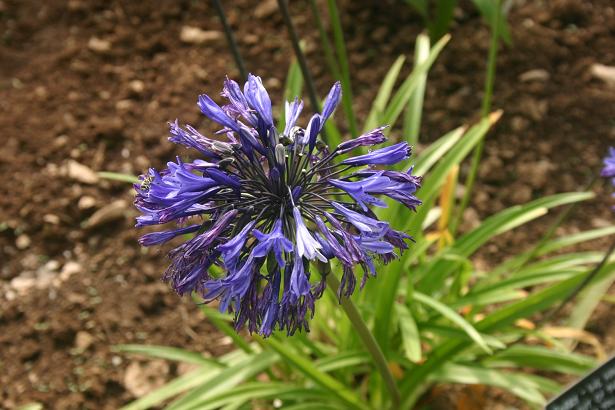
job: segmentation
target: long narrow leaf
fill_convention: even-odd
[[[248,403],[256,399],[276,399],[281,400],[284,405],[286,401],[290,402],[301,401],[311,401],[315,399],[321,399],[325,398],[334,402],[335,398],[327,395],[324,391],[318,389],[302,387],[290,384],[275,382],[254,382],[252,383],[246,383],[233,389],[228,390],[194,403],[190,410],[212,410],[217,409],[224,405],[232,404],[238,406]]]
[[[578,329],[584,329],[590,317],[608,291],[615,282],[615,269],[613,273],[601,279],[586,287],[576,298],[577,302],[576,302],[568,320],[568,326]]]
[[[307,377],[322,387],[329,391],[354,408],[365,409],[365,405],[360,398],[343,384],[338,381],[327,374],[321,371],[309,360],[294,352],[284,344],[272,337],[264,341],[264,344],[269,347],[274,351],[282,358],[293,366]]]
[[[191,389],[196,388],[216,375],[203,369],[197,369],[197,370],[187,373],[173,380],[161,387],[121,408],[120,410],[145,410],[158,405],[171,398]]]
[[[418,141],[422,115],[424,97],[427,79],[427,71],[419,77],[417,86],[413,92],[405,111],[404,119],[403,132],[404,139],[411,144],[416,144]],[[422,34],[417,37],[415,49],[414,64],[415,68],[426,61],[429,55],[430,43],[429,38],[426,34]]]
[[[120,352],[136,354],[169,360],[216,367],[224,367],[223,364],[214,359],[207,358],[198,353],[178,348],[165,346],[145,345],[131,344],[115,345],[113,349]]]
[[[467,333],[470,338],[487,353],[491,353],[492,351],[480,334],[474,327],[455,311],[433,298],[420,292],[415,291],[413,294],[413,298],[418,302],[426,305],[439,312],[444,317],[454,323]]]
[[[541,405],[545,404],[545,399],[539,390],[539,386],[531,379],[522,374],[509,373],[498,370],[472,366],[465,366],[451,363],[444,366],[437,372],[431,376],[432,380],[440,382],[448,382],[468,384],[481,384],[495,386],[505,389],[525,400],[534,404]]]
[[[253,351],[252,347],[227,323],[220,317],[220,313],[214,309],[208,307],[202,304],[200,306],[201,310],[212,323],[221,331],[226,335],[232,339],[236,346],[242,350],[247,353],[252,353]]]
[[[402,338],[403,349],[408,360],[416,363],[420,361],[422,357],[421,344],[420,335],[415,321],[409,309],[405,305],[395,304],[395,307],[398,318],[398,322]]]
[[[400,55],[390,67],[381,84],[375,99],[372,104],[370,111],[364,124],[363,131],[365,133],[375,128],[379,125],[379,119],[383,112],[389,99],[394,86],[405,59],[404,55]]]
[[[389,125],[392,127],[396,122],[399,116],[407,104],[417,86],[419,85],[421,76],[426,73],[446,44],[450,39],[450,35],[446,35],[437,42],[431,50],[429,56],[425,62],[416,67],[399,88],[398,90],[392,98],[383,115],[381,122]]]
[[[361,351],[352,351],[335,354],[322,359],[316,362],[315,364],[318,369],[323,372],[329,372],[340,369],[348,368],[361,365],[370,364],[371,360],[365,352]]]
[[[464,257],[469,257],[481,246],[492,238],[540,216],[546,213],[549,208],[575,202],[586,200],[593,197],[593,193],[564,193],[542,198],[523,205],[509,208],[487,219],[477,228],[459,238],[448,252]],[[435,258],[429,269],[424,272],[422,277],[416,279],[421,280],[420,290],[430,294],[441,287],[444,280],[459,264],[440,258]]]
[[[424,178],[421,189],[419,191],[419,196],[424,203],[428,203],[436,197],[440,189],[451,169],[456,166],[470,153],[473,148],[483,137],[490,128],[500,117],[502,113],[496,112],[489,117],[482,120],[467,131],[462,139],[458,141],[452,149],[441,159],[433,170]],[[421,225],[429,211],[429,207],[422,206],[414,216],[406,224],[406,230],[410,232],[418,232]]]
[[[549,371],[554,371],[569,374],[576,374],[581,375],[590,370],[596,365],[596,360],[590,357],[570,352],[559,352],[552,349],[541,346],[515,345],[507,349],[497,353],[485,360],[491,366],[498,365],[509,367],[512,365],[520,367],[526,367]]]
[[[216,375],[180,399],[172,403],[167,409],[170,410],[189,410],[215,395],[232,389],[239,384],[248,379],[264,371],[279,360],[279,356],[272,352],[262,352],[252,356],[247,360],[221,371]]]
[[[491,332],[508,326],[516,320],[520,318],[528,317],[537,312],[547,309],[559,300],[564,299],[583,279],[584,272],[569,279],[552,286],[542,289],[530,295],[521,301],[505,306],[493,312],[476,324],[476,330],[483,332]],[[433,373],[439,370],[443,365],[452,360],[461,352],[470,345],[469,341],[452,339],[440,345],[430,353],[429,359],[420,366],[414,369],[402,382],[401,389],[404,400],[401,408],[411,408],[424,390],[425,381]],[[611,263],[601,269],[594,279],[596,281],[600,280],[610,273],[615,269],[615,264]]]
[[[466,127],[459,127],[447,133],[434,142],[421,152],[417,157],[415,164],[414,172],[418,175],[423,175],[430,171],[431,167],[439,161],[459,140],[464,134],[466,130]]]

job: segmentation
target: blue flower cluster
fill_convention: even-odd
[[[609,147],[609,154],[604,159],[604,168],[602,169],[601,176],[611,179],[611,183],[615,188],[615,147]],[[615,197],[615,192],[612,196]],[[615,210],[615,207],[612,208]]]
[[[338,260],[343,269],[339,295],[352,295],[356,284],[354,267],[360,265],[364,271],[362,282],[376,274],[374,259],[387,263],[396,257],[395,249],[406,250],[408,235],[391,228],[387,222],[379,220],[370,208],[387,206],[377,195],[389,197],[413,210],[421,203],[414,195],[420,184],[420,177],[411,175],[412,167],[406,172],[383,170],[378,167],[397,163],[410,157],[410,146],[402,142],[361,155],[345,157],[352,149],[385,143],[382,127],[330,149],[318,137],[341,98],[340,84],[336,82],[327,96],[321,113],[312,115],[304,129],[296,125],[304,104],[297,99],[286,103],[284,130],[278,132],[272,116],[272,104],[260,78],[251,74],[243,89],[234,81],[226,79],[222,93],[229,103],[220,107],[207,95],[199,96],[198,105],[204,115],[222,126],[216,139],[206,137],[189,125],[181,127],[177,120],[170,124],[170,141],[194,150],[200,158],[185,162],[178,158],[161,171],[150,169],[136,185],[136,206],[141,213],[137,220],[137,227],[175,222],[174,229],[146,234],[139,239],[143,246],[162,244],[180,235],[192,235],[169,253],[171,263],[163,278],[180,294],[198,292],[206,301],[219,300],[220,310],[234,313],[236,330],[247,324],[248,330],[266,336],[278,328],[292,334],[298,330],[309,330],[308,319],[313,315],[315,300],[321,297],[326,285],[323,275],[312,277],[310,261]]]

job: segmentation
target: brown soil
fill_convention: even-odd
[[[0,408],[10,408],[35,400],[55,409],[115,409],[149,387],[186,369],[161,364],[144,368],[133,358],[112,352],[111,346],[125,342],[172,345],[215,354],[228,348],[228,341],[215,332],[189,300],[181,300],[158,280],[166,263],[163,251],[141,251],[133,225],[130,188],[123,183],[93,180],[71,160],[97,171],[106,170],[136,174],[152,165],[158,167],[180,151],[166,140],[166,121],[178,118],[209,130],[195,104],[197,93],[216,93],[225,74],[238,77],[222,36],[197,46],[180,41],[181,27],[192,26],[218,31],[222,28],[208,2],[67,0],[63,1],[0,0],[0,129],[4,130],[0,153],[0,335]],[[589,74],[592,63],[615,65],[615,10],[610,1],[557,0],[549,3],[518,1],[510,16],[514,45],[501,50],[493,105],[506,113],[487,142],[481,177],[466,224],[509,206],[551,193],[582,189],[598,171],[607,146],[615,142],[615,91]],[[427,142],[458,125],[472,121],[479,113],[489,32],[471,7],[462,6],[456,18],[452,41],[430,74],[422,141]],[[422,28],[419,18],[399,1],[340,1],[351,60],[356,111],[364,116],[387,68],[399,54],[412,55],[413,40]],[[275,102],[279,101],[291,51],[281,18],[255,1],[239,0],[225,5],[249,69],[264,77]],[[330,83],[311,16],[304,2],[293,2],[292,12],[302,37],[306,40],[309,60],[321,94]],[[580,208],[561,234],[611,224],[606,184],[597,184],[597,199]],[[536,240],[547,220],[501,238],[478,256],[487,265]],[[591,327],[613,351],[615,343],[606,319],[614,311],[602,305]],[[143,386],[125,383],[144,375]],[[528,81],[528,70],[543,70]],[[99,223],[83,225],[94,214]]]

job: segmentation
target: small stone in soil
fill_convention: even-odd
[[[81,351],[84,351],[88,349],[95,341],[95,337],[90,334],[90,333],[83,331],[79,331],[76,336],[75,339],[75,347]]]
[[[127,202],[124,200],[117,200],[100,209],[93,214],[84,224],[84,228],[89,229],[100,226],[106,223],[114,221],[120,219],[124,217],[127,209]]]
[[[159,360],[154,360],[143,364],[136,362],[131,362],[126,371],[123,383],[125,388],[135,397],[140,397],[160,387],[165,383],[169,370],[169,366],[165,361]]]
[[[60,223],[60,217],[54,214],[45,214],[43,217],[43,221],[49,224],[54,225],[59,225]]]
[[[549,80],[550,76],[549,71],[542,69],[533,69],[523,73],[519,76],[519,80],[522,82],[539,81],[544,82]]]
[[[264,0],[266,1],[261,1],[259,5],[254,9],[254,16],[259,19],[268,17],[274,14],[277,10],[277,4],[276,0]]]
[[[615,86],[615,66],[608,66],[601,64],[592,64],[590,71],[593,77],[603,81],[610,86]]]
[[[94,52],[102,54],[109,52],[111,49],[111,42],[107,40],[102,39],[95,37],[91,37],[88,42],[88,48]]]
[[[83,270],[82,265],[77,262],[73,261],[68,261],[63,266],[59,276],[62,281],[64,281],[68,279],[74,274],[81,272]]]
[[[94,184],[98,183],[99,179],[98,174],[88,167],[76,161],[72,160],[68,160],[65,167],[66,173],[68,177],[82,183],[89,184]]]
[[[80,210],[85,210],[90,209],[96,206],[96,200],[95,198],[91,196],[85,195],[80,198],[77,205]]]
[[[138,80],[134,80],[129,83],[129,88],[134,94],[138,95],[142,94],[145,89],[145,85],[143,81]]]
[[[27,249],[31,245],[31,241],[30,237],[24,234],[17,236],[17,238],[15,244],[18,249],[23,250]]]
[[[181,28],[180,36],[180,40],[185,43],[190,44],[201,44],[207,42],[216,41],[222,38],[223,36],[222,32],[210,30],[206,31],[201,29],[197,27],[189,26],[185,26]]]

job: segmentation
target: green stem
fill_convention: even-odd
[[[488,57],[488,63],[487,76],[485,82],[485,94],[482,103],[482,108],[481,112],[483,118],[487,117],[491,109],[491,102],[493,93],[495,77],[497,53],[498,54],[500,22],[500,0],[496,0],[496,10],[493,17],[491,39]]]
[[[356,119],[353,111],[352,104],[353,100],[349,64],[343,32],[342,24],[337,5],[335,0],[328,0],[328,6],[332,27],[334,43],[341,72],[342,98],[342,103],[346,116],[351,135],[355,139],[358,135],[358,129]]]
[[[224,29],[225,35],[241,77],[245,82],[247,79],[247,71],[245,67],[245,64],[242,58],[232,30],[225,15],[224,10],[219,0],[213,0],[213,2]]]
[[[482,118],[487,118],[491,109],[491,103],[494,86],[497,54],[499,42],[500,8],[500,0],[495,0],[496,4],[493,16],[491,39],[488,56],[487,69],[487,74],[485,82],[485,92],[482,104],[481,114]],[[463,217],[463,214],[469,203],[477,174],[484,147],[484,136],[475,148],[471,164],[470,171],[465,182],[465,192],[461,202],[455,219],[450,227],[450,231],[454,238],[458,227]]]
[[[318,29],[322,47],[324,52],[325,58],[332,74],[335,79],[340,79],[342,76],[333,51],[319,11],[318,6],[316,3],[316,0],[310,0],[310,4],[312,13],[317,24]]]
[[[342,296],[340,299],[340,303],[350,321],[372,358],[387,387],[391,396],[392,404],[392,408],[398,409],[400,401],[400,393],[394,378],[390,370],[386,359],[380,347],[361,316],[356,306],[350,298]],[[330,267],[327,272],[321,269],[321,273],[326,275],[327,286],[337,295],[340,285],[338,280],[334,275],[330,273]]]
[[[288,8],[288,0],[278,0],[278,6],[289,34],[294,51],[296,57],[302,72],[308,93],[308,95],[312,108],[316,112],[320,112],[320,105],[313,79],[311,74],[308,68],[305,56],[301,48],[299,39]]]

